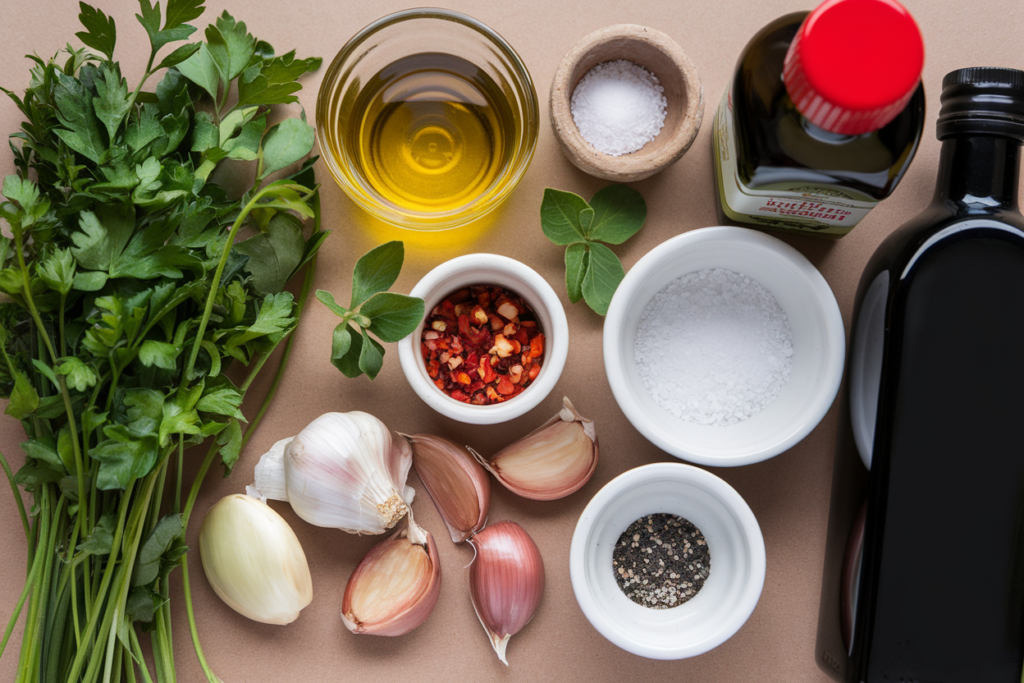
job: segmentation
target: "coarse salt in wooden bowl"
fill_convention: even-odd
[[[687,151],[698,133],[703,117],[703,95],[696,69],[677,43],[660,31],[637,25],[622,24],[607,27],[586,36],[567,53],[555,73],[549,97],[550,119],[561,148],[572,163],[590,175],[617,182],[631,182],[647,178],[674,163]],[[628,60],[644,68],[658,78],[667,102],[664,126],[654,139],[637,151],[619,156],[612,156],[598,151],[582,137],[573,119],[570,104],[573,93],[580,80],[596,65],[620,59]]]

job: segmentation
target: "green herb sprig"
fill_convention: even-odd
[[[200,647],[189,586],[184,533],[206,474],[218,458],[229,473],[267,408],[285,370],[295,328],[312,286],[315,257],[324,239],[312,158],[287,178],[270,179],[310,155],[314,134],[303,113],[267,128],[270,105],[297,103],[298,77],[318,67],[321,60],[280,55],[225,12],[205,30],[206,40],[169,48],[197,31],[188,23],[203,14],[203,0],[167,0],[165,7],[142,0],[137,18],[151,41],[148,60],[141,81],[131,89],[114,58],[117,34],[114,18],[81,2],[82,48],[71,47],[47,61],[34,56],[29,86],[21,96],[4,89],[26,119],[11,139],[17,173],[3,180],[0,213],[13,237],[0,237],[0,289],[10,300],[0,305],[0,395],[11,398],[7,413],[23,422],[25,465],[13,474],[1,453],[0,462],[15,491],[28,546],[27,582],[0,640],[1,657],[20,616],[26,614],[17,681],[135,681],[137,668],[144,680],[175,681],[169,596],[172,571],[181,566],[186,612],[195,651],[208,681],[217,681]],[[240,407],[254,381],[280,344],[286,347],[270,390],[248,428]],[[214,180],[217,167],[226,159],[250,162],[250,184],[240,196],[232,196]],[[208,449],[189,488],[184,488],[185,448],[206,442]],[[149,631],[155,677],[150,675],[136,629]],[[303,268],[306,273],[297,299],[283,286]],[[34,504],[26,511],[17,487],[30,492]]]
[[[397,281],[404,259],[404,244],[400,241],[391,241],[369,251],[358,260],[354,270],[351,302],[348,308],[340,306],[330,292],[318,289],[315,296],[333,312],[343,319],[333,332],[331,362],[347,377],[354,378],[364,373],[372,380],[377,376],[383,364],[384,348],[370,334],[387,343],[399,341],[413,332],[424,318],[426,304],[422,299],[386,291]]]
[[[576,303],[582,298],[598,315],[605,315],[615,291],[625,275],[621,262],[614,252],[603,243],[618,245],[630,238],[643,226],[647,211],[643,198],[636,190],[622,185],[612,185],[599,190],[589,202],[574,193],[549,188],[545,189],[541,210],[541,223],[544,233],[554,244],[567,247],[565,255],[567,292],[571,302]]]

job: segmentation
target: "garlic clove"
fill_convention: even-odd
[[[500,660],[507,665],[506,650],[509,639],[523,628],[533,616],[543,595],[545,580],[543,561],[535,543],[523,528],[514,522],[505,521],[489,526],[476,534],[469,542],[475,547],[477,553],[470,570],[470,587],[473,606]]]
[[[567,398],[563,398],[563,409],[542,426],[498,453],[489,461],[470,449],[479,462],[507,488],[518,495],[535,500],[555,500],[569,495],[584,486],[596,470],[599,449],[594,421],[581,417]]]
[[[222,498],[206,513],[199,535],[200,556],[204,571],[210,584],[218,596],[232,609],[255,621],[271,624],[287,624],[293,622],[312,599],[312,580],[304,552],[293,530],[279,514],[260,500],[236,493]]]
[[[434,609],[440,593],[440,568],[435,544],[431,534],[414,523],[410,514],[405,527],[387,539],[375,545],[359,564],[348,581],[343,598],[342,613],[343,624],[353,633],[386,636],[399,636],[411,631],[423,623]]]
[[[486,471],[465,448],[443,438],[430,435],[420,434],[405,437],[412,446],[414,464],[418,474],[446,525],[454,543],[461,543],[481,529],[486,522],[490,504],[490,483]]]
[[[412,462],[411,446],[403,439],[395,439],[385,425],[374,416],[358,411],[345,413],[327,413],[314,420],[295,437],[277,442],[261,459],[257,467],[253,493],[262,499],[287,500],[302,519],[317,526],[336,528],[356,534],[378,534],[392,528],[405,515],[412,500],[412,489],[405,484]]]

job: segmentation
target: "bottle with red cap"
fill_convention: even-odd
[[[876,205],[894,191],[916,152],[923,131],[925,98],[921,78],[924,56],[922,36],[914,18],[895,0],[827,0],[813,11],[788,14],[765,27],[746,45],[715,117],[713,139],[720,208],[727,219],[764,227],[835,238],[845,235]]]

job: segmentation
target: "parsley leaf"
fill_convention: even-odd
[[[177,70],[184,76],[207,92],[216,101],[220,79],[219,69],[207,44],[203,42],[199,49],[189,57],[177,65]]]
[[[80,81],[61,72],[57,72],[58,83],[54,89],[54,99],[57,106],[59,123],[65,128],[57,128],[52,131],[72,149],[97,164],[102,163],[106,156],[108,147],[104,139],[100,123],[93,111],[92,94]]]
[[[116,38],[116,29],[114,19],[105,15],[103,11],[97,9],[83,2],[79,2],[80,9],[79,20],[87,31],[75,33],[77,37],[86,45],[106,55],[108,59],[112,59]]]
[[[272,127],[263,138],[262,147],[262,171],[259,177],[264,178],[274,172],[285,168],[298,161],[310,153],[313,147],[315,135],[313,127],[301,119],[287,119]]]
[[[206,30],[207,44],[213,59],[219,69],[222,81],[227,84],[238,76],[249,63],[255,51],[255,40],[252,35],[248,34],[245,23],[237,21],[225,10],[214,24],[209,25]]]
[[[182,3],[173,1],[168,2],[167,13],[167,21],[163,29],[160,29],[160,17],[159,2],[154,5],[147,0],[140,0],[141,13],[135,16],[145,29],[150,39],[152,54],[154,55],[163,47],[169,43],[185,40],[195,32],[195,27],[183,23],[198,17],[202,12],[202,1],[187,3],[193,6],[193,10],[198,9],[192,13],[179,11]],[[176,50],[156,68],[160,68],[173,65],[166,63],[170,57],[190,46],[185,46]]]
[[[108,139],[113,142],[118,128],[131,107],[126,81],[122,78],[119,70],[116,65],[104,64],[100,68],[103,77],[95,82],[98,96],[93,98],[93,106],[97,117],[104,125],[108,134]]]
[[[79,226],[82,231],[71,235],[71,239],[74,245],[71,250],[79,265],[91,270],[99,270],[106,271],[124,250],[134,229],[134,209],[128,204],[104,204],[96,207],[94,211],[83,211],[79,217]]]
[[[251,274],[254,286],[261,293],[279,293],[301,262],[306,244],[302,234],[302,224],[294,215],[286,213],[277,213],[272,217],[265,233],[258,234],[236,245],[234,249],[250,258],[245,266],[245,271]]]

